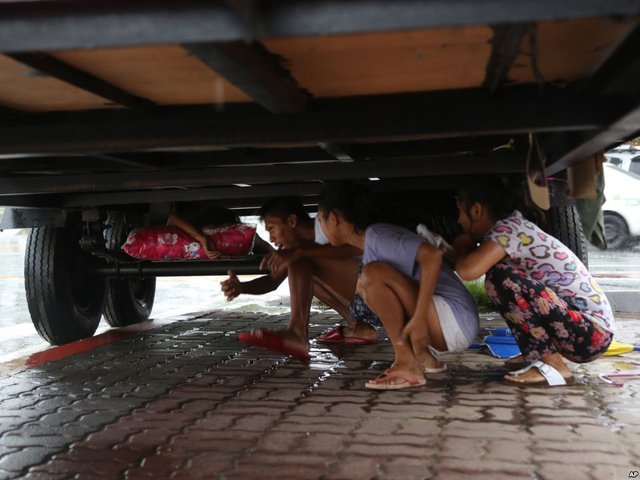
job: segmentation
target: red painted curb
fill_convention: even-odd
[[[49,362],[54,361],[79,353],[91,350],[95,348],[128,338],[139,332],[130,330],[127,331],[118,330],[106,332],[100,335],[72,342],[67,344],[52,348],[33,354],[27,358],[25,364],[29,367],[35,367]]]

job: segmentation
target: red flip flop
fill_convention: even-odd
[[[362,345],[378,344],[378,339],[370,339],[355,337],[346,337],[343,332],[344,326],[339,326],[328,331],[315,338],[318,343],[331,344],[339,344]]]
[[[275,332],[267,330],[259,330],[261,333],[257,336],[256,331],[242,332],[238,334],[238,340],[249,344],[294,357],[305,361],[309,359],[309,352],[304,348],[287,344],[283,338]]]

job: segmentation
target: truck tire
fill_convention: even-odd
[[[586,240],[583,233],[582,226],[577,209],[574,205],[564,205],[560,206],[552,206],[548,211],[546,216],[547,224],[546,232],[558,239],[572,251],[573,251],[588,269],[588,257]]]
[[[604,212],[605,236],[608,249],[615,250],[623,249],[629,246],[631,237],[630,236],[628,227],[626,221],[618,215],[613,213]]]
[[[55,228],[49,227],[33,228],[27,239],[25,258],[25,285],[28,308],[34,325],[41,337],[53,345],[59,345],[92,336],[98,327],[105,302],[106,283],[104,279],[91,273],[91,267],[94,263],[94,258],[80,249],[79,242],[82,230],[80,225],[74,227]]]
[[[155,296],[156,282],[156,277],[148,277],[144,278],[107,278],[107,289],[104,313],[106,321],[113,327],[121,327],[138,323],[148,319],[152,310]],[[123,215],[111,213],[108,217],[105,232],[105,242],[108,250],[118,250],[126,240],[128,232]]]

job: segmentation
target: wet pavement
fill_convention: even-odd
[[[426,386],[402,391],[378,392],[364,389],[364,382],[386,368],[394,356],[387,340],[373,346],[328,349],[314,344],[310,365],[238,343],[235,338],[236,332],[253,326],[281,327],[287,316],[231,312],[214,312],[143,324],[141,329],[122,329],[5,365],[0,373],[0,478],[66,479],[103,478],[345,479],[504,478],[573,479],[627,478],[640,468],[640,379],[627,379],[622,387],[608,385],[597,374],[640,371],[638,352],[599,360],[587,365],[572,365],[578,385],[550,389],[509,387],[499,381],[505,370],[501,362],[473,349],[444,357],[450,367],[445,373],[430,376]],[[619,340],[640,343],[640,318],[619,316]],[[339,320],[335,314],[315,313],[312,320],[312,338]],[[483,315],[482,328],[502,326],[495,316]]]

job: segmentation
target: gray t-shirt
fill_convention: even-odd
[[[418,235],[401,227],[389,224],[378,223],[368,227],[365,232],[365,243],[363,259],[363,265],[375,261],[382,261],[392,266],[416,282],[420,282],[420,267],[416,259],[419,248],[423,241]],[[476,304],[468,290],[453,270],[444,261],[441,266],[434,293],[442,297],[449,304],[462,331],[467,338],[471,339],[475,337],[478,327],[478,314]]]

